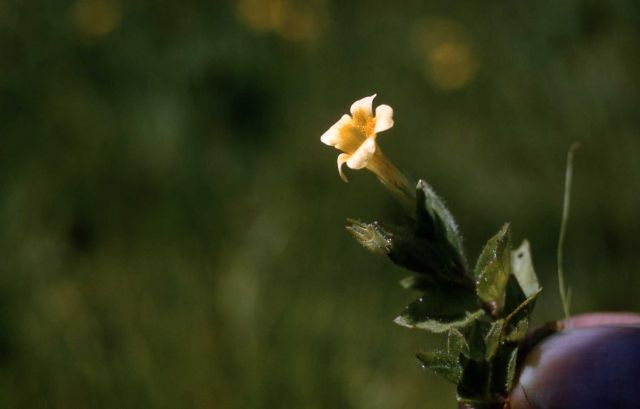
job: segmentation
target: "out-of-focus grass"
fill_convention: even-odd
[[[349,186],[339,180],[335,166],[336,152],[320,144],[319,137],[358,98],[378,91],[378,101],[394,106],[397,126],[379,137],[385,153],[410,174],[428,179],[445,198],[461,225],[470,259],[504,221],[512,221],[516,240],[528,236],[545,291],[538,304],[540,321],[561,316],[554,275],[555,247],[560,216],[565,150],[577,139],[584,145],[576,157],[573,204],[566,255],[567,279],[574,290],[574,311],[640,308],[635,289],[640,288],[637,206],[640,202],[639,31],[640,10],[635,2],[553,1],[531,3],[407,2],[400,5],[293,0],[171,3],[88,0],[47,3],[28,1],[0,3],[0,255],[0,406],[7,407],[400,408],[453,407],[453,389],[419,369],[411,353],[434,340],[390,323],[411,296],[396,285],[402,271],[362,250],[343,230],[345,217],[394,219],[400,210],[367,173],[351,174]]]

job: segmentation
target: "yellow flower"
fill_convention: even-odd
[[[374,118],[372,106],[375,95],[360,99],[351,105],[351,116],[346,114],[321,136],[321,140],[325,145],[333,146],[343,152],[338,157],[337,161],[340,177],[347,183],[347,179],[342,170],[342,165],[346,163],[349,168],[354,169],[368,168],[381,177],[378,171],[380,167],[379,159],[384,159],[376,142],[377,133],[393,128],[393,109],[387,105],[379,105],[376,109]]]
[[[344,115],[320,137],[322,142],[343,152],[338,156],[337,163],[340,176],[347,183],[347,179],[342,170],[342,166],[346,163],[349,168],[354,169],[366,168],[376,175],[378,179],[412,214],[415,210],[415,183],[410,182],[383,154],[376,141],[377,133],[393,128],[393,109],[387,105],[379,105],[375,111],[375,116],[373,116],[373,100],[376,94],[360,99],[351,105],[351,115]]]

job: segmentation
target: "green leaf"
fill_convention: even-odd
[[[514,275],[510,275],[507,282],[505,299],[505,303],[503,309],[503,314],[508,315],[518,308],[522,303],[526,301],[527,297],[524,292],[522,288]],[[525,315],[521,314],[516,319],[520,318]]]
[[[494,361],[491,365],[490,371],[490,388],[492,393],[505,396],[511,390],[515,376],[518,352],[518,348],[514,346],[501,348],[496,356]]]
[[[386,237],[390,246],[388,256],[394,263],[417,273],[427,275],[442,282],[453,280],[457,280],[462,274],[458,271],[455,268],[438,249],[434,243],[415,235],[411,230],[399,227],[385,225],[385,229]]]
[[[466,272],[467,268],[466,259],[462,243],[462,238],[457,225],[453,217],[442,200],[424,180],[420,180],[416,187],[416,197],[417,203],[416,208],[417,234],[422,237],[428,240],[439,244],[438,247],[449,254],[449,259],[454,261],[460,269]]]
[[[427,276],[423,275],[412,275],[404,278],[399,281],[400,286],[405,289],[410,290],[427,291],[433,287],[434,287],[434,281]]]
[[[506,340],[513,343],[519,343],[523,342],[526,337],[529,325],[529,321],[528,317],[524,317],[518,321],[513,325],[511,330],[505,337]]]
[[[494,357],[497,352],[500,345],[501,337],[505,322],[502,318],[498,320],[493,322],[487,334],[484,339],[485,347],[485,361],[491,361]]]
[[[457,355],[453,355],[445,351],[437,350],[436,351],[424,352],[419,352],[415,355],[423,367],[430,370],[443,377],[454,384],[458,383],[462,375],[462,368]]]
[[[510,272],[510,258],[511,254],[510,245],[510,224],[505,224],[499,232],[487,242],[477,262],[475,269],[476,285],[478,297],[497,315],[501,310],[504,303],[505,295],[505,290]]]
[[[485,360],[486,350],[486,345],[484,339],[490,328],[490,324],[483,320],[476,320],[465,329],[466,339],[469,346],[469,359],[480,362]]]
[[[436,333],[442,333],[447,331],[452,328],[461,328],[466,326],[483,315],[485,311],[481,310],[476,311],[471,313],[467,312],[463,316],[455,318],[438,317],[432,318],[425,318],[417,320],[409,314],[403,313],[394,320],[394,323],[409,328],[427,330]]]
[[[460,381],[458,382],[457,391],[459,399],[465,401],[472,401],[485,402],[489,397],[490,368],[487,362],[481,361],[469,360],[464,367]]]
[[[539,282],[533,267],[529,242],[525,239],[520,246],[512,252],[511,259],[511,271],[516,278],[526,297],[529,297],[540,289]]]
[[[417,235],[412,229],[403,227],[377,223],[366,223],[349,219],[346,228],[364,247],[376,254],[387,256],[396,264],[412,271],[432,277],[434,281],[442,283],[451,282],[471,285],[470,281],[458,264],[447,252],[438,247],[438,243],[431,241]]]
[[[531,314],[535,305],[535,301],[542,291],[542,287],[538,291],[526,299],[519,305],[509,313],[505,319],[508,324],[514,323],[518,322],[524,318],[528,318]]]
[[[459,330],[455,328],[451,328],[448,332],[447,345],[447,349],[450,355],[459,356],[461,355],[467,358],[471,357],[470,356],[469,346],[463,334]]]
[[[417,215],[418,231],[425,237],[431,239],[436,240],[440,237],[445,237],[451,240],[452,244],[462,252],[462,238],[458,230],[458,226],[443,201],[424,180],[420,180],[416,186],[417,208]]]
[[[507,368],[505,380],[504,384],[505,388],[505,392],[509,393],[513,387],[514,380],[516,372],[517,366],[518,348],[516,348],[509,354],[509,359],[507,363]]]
[[[452,286],[445,286],[432,289],[417,300],[408,305],[400,315],[394,320],[396,324],[411,328],[423,329],[438,333],[445,332],[452,328],[464,327],[484,314],[483,310],[479,310],[472,291],[464,287]]]
[[[527,298],[513,274],[509,279],[507,287],[504,311],[506,326],[507,340],[516,343],[521,342],[525,337],[528,329],[529,319],[534,307],[535,301],[543,289],[539,289]]]

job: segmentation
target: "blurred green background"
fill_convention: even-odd
[[[346,2],[325,0],[151,1],[97,0],[62,1],[0,0],[0,407],[27,408],[453,408],[454,389],[417,366],[412,352],[437,340],[392,324],[392,319],[413,296],[396,285],[404,273],[389,262],[366,253],[343,229],[345,218],[399,220],[399,208],[369,173],[348,171],[349,185],[339,179],[335,165],[337,151],[321,144],[318,137],[357,99],[378,92],[377,102],[393,106],[397,125],[378,139],[387,156],[413,176],[426,178],[447,200],[463,231],[470,260],[475,260],[483,241],[511,220],[516,244],[526,236],[531,241],[535,265],[546,290],[538,303],[538,323],[561,316],[555,276],[555,248],[560,217],[566,149],[575,140],[583,142],[576,158],[573,203],[566,253],[568,281],[574,291],[573,311],[640,309],[640,216],[640,3],[633,0],[462,1]]]

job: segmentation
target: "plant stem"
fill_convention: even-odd
[[[564,264],[564,244],[569,214],[571,191],[573,168],[573,160],[574,152],[580,147],[580,143],[573,143],[570,147],[567,156],[567,161],[565,175],[564,195],[562,216],[557,251],[557,260],[558,278],[559,290],[563,311],[566,319],[570,316],[570,288],[568,293],[565,288],[563,262]]]

